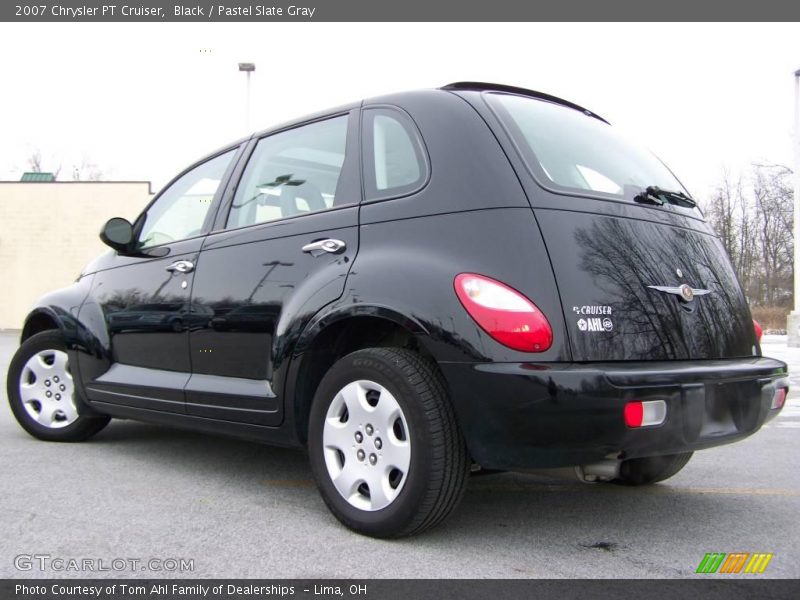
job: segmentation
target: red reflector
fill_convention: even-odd
[[[760,343],[762,337],[763,331],[763,330],[759,323],[754,319],[753,318],[753,323],[755,331],[756,338],[758,343]]]
[[[782,408],[785,403],[787,392],[787,388],[778,388],[775,392],[772,402],[771,407],[773,409],[778,409]]]
[[[469,273],[461,273],[454,280],[455,292],[467,312],[486,333],[498,342],[513,349],[525,352],[542,352],[550,348],[553,338],[552,329],[546,317],[533,302],[519,292],[500,282],[485,276]]]
[[[643,405],[641,401],[634,401],[626,404],[624,408],[624,417],[625,423],[628,427],[635,428],[641,427],[643,419]]]

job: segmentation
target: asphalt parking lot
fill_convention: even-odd
[[[114,421],[93,440],[79,445],[37,442],[17,426],[4,400],[0,409],[0,577],[49,577],[142,576],[131,571],[79,572],[16,568],[15,557],[36,554],[65,559],[88,558],[109,565],[115,559],[194,559],[193,572],[147,572],[146,576],[336,578],[553,578],[657,578],[696,577],[695,570],[706,552],[771,552],[775,555],[762,577],[799,577],[800,569],[800,350],[787,350],[784,337],[765,338],[764,353],[793,363],[798,374],[784,413],[752,437],[738,444],[697,453],[685,470],[661,485],[635,489],[581,483],[540,475],[504,474],[473,477],[462,505],[444,525],[421,536],[401,541],[377,541],[348,532],[330,515],[313,486],[304,453],[132,422]],[[0,373],[4,374],[17,344],[17,335],[1,334],[0,339]]]

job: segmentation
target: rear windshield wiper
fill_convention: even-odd
[[[697,207],[696,201],[686,194],[679,191],[664,190],[656,186],[649,186],[633,198],[635,202],[644,203],[648,203],[662,205],[667,201],[671,203],[688,207]]]

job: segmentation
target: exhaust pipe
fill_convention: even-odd
[[[576,466],[575,473],[579,480],[588,483],[593,483],[613,480],[619,477],[621,460],[608,460],[593,464]]]

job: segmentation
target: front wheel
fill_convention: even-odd
[[[84,440],[100,431],[108,424],[110,417],[81,414],[65,344],[59,331],[45,331],[29,337],[16,352],[9,366],[7,380],[7,393],[11,410],[19,424],[31,435],[41,440],[71,442]]]
[[[456,507],[464,492],[470,467],[467,451],[441,376],[432,364],[410,350],[395,348],[372,348],[355,352],[340,359],[323,378],[314,397],[309,422],[309,451],[312,470],[324,500],[332,512],[343,524],[360,533],[380,538],[397,538],[418,533],[439,523]]]

